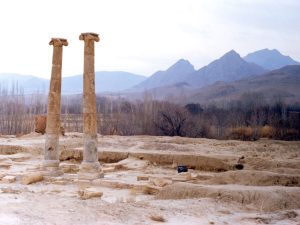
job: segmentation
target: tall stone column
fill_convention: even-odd
[[[83,129],[84,141],[83,158],[78,175],[79,179],[96,179],[102,176],[100,164],[98,160],[97,141],[97,121],[96,106],[95,83],[94,58],[94,42],[98,42],[99,40],[98,34],[92,33],[82,33],[79,37],[79,39],[84,41],[84,63],[83,86]]]
[[[67,39],[56,38],[52,38],[49,45],[53,45],[53,50],[52,67],[50,85],[48,99],[47,116],[46,135],[46,139],[44,153],[44,157],[43,168],[51,175],[59,175],[62,173],[59,169],[59,142],[60,128],[61,98],[61,82],[62,60],[63,47],[68,45]]]

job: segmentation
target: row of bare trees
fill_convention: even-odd
[[[267,102],[261,94],[255,93],[246,93],[240,99],[222,104],[201,105],[196,103],[178,104],[166,101],[157,101],[152,99],[150,95],[145,94],[143,100],[135,101],[129,101],[120,97],[110,96],[97,96],[98,132],[105,135],[158,135],[213,138],[221,139],[234,138],[246,140],[255,140],[262,136],[279,139],[290,140],[295,140],[300,139],[300,104],[286,104],[279,99],[271,104]],[[9,91],[5,88],[0,88],[0,134],[24,134],[34,131],[34,116],[42,114],[46,114],[47,104],[46,105],[47,98],[44,94],[24,95],[22,89],[15,84]],[[62,101],[62,124],[67,132],[73,131],[82,132],[82,107],[81,95],[74,95],[72,96],[63,96]]]
[[[22,88],[18,86],[18,83],[14,83],[9,89],[5,85],[4,87],[0,85],[0,134],[20,134],[29,133],[34,130],[34,116],[40,114],[44,114],[46,111],[46,103],[44,94],[24,95]]]
[[[214,104],[203,106],[196,103],[190,103],[182,105],[177,104],[166,101],[156,101],[145,95],[144,100],[132,102],[125,99],[113,97],[97,97],[98,125],[98,130],[100,134],[137,135],[158,135],[215,138],[220,139],[235,138],[247,140],[255,140],[262,136],[272,138],[290,140],[296,140],[300,138],[300,104],[295,104],[289,105],[280,100],[276,101],[271,104],[267,103],[261,94],[253,93],[245,93],[239,100],[228,102],[220,106]],[[80,114],[80,107],[74,103],[80,102],[76,99],[69,110],[76,114]]]

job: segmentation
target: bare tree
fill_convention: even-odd
[[[172,136],[185,136],[184,127],[186,121],[188,116],[187,111],[183,108],[174,104],[173,104],[166,102],[162,104],[162,108],[158,111],[158,115],[157,120],[155,123],[156,127],[165,135]]]

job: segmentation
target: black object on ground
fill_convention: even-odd
[[[178,173],[187,172],[188,172],[188,170],[187,166],[185,166],[181,165],[177,167],[177,169]]]
[[[242,164],[235,164],[234,167],[234,169],[239,170],[243,170],[244,169],[244,165]]]

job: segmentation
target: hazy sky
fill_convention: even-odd
[[[300,62],[300,0],[151,0],[68,0],[10,0],[0,2],[1,39],[0,44],[0,72],[7,72],[29,74],[49,78],[51,70],[52,46],[47,45],[52,37],[59,37],[68,38],[69,46],[64,48],[63,63],[63,76],[81,74],[83,69],[83,42],[78,39],[80,32],[94,32],[100,34],[100,42],[96,43],[96,57],[95,66],[97,71],[104,70],[121,70],[149,76],[157,70],[164,70],[180,58],[188,59],[198,69],[232,49],[234,49],[243,56],[249,52],[264,48],[276,49]]]

